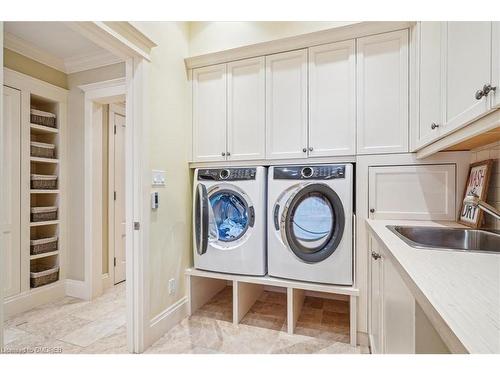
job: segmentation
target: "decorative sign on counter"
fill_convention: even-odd
[[[468,196],[472,195],[476,197],[481,201],[485,201],[488,193],[488,186],[492,168],[493,160],[487,160],[471,164],[468,178],[464,194],[464,199]],[[482,223],[483,213],[479,207],[462,201],[462,205],[459,220],[459,222],[472,228],[476,228],[480,227]]]

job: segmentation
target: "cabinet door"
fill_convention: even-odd
[[[369,198],[370,218],[381,219],[426,220],[443,220],[456,221],[455,198],[455,165],[408,165],[406,166],[382,167],[369,167]]]
[[[377,246],[377,241],[370,236],[370,247],[371,251],[370,262],[370,340],[371,350],[373,354],[379,354],[384,352],[383,347],[382,333],[383,329],[382,312],[382,297],[383,293],[382,288],[383,282],[382,278],[383,272],[383,259],[379,257],[380,251]]]
[[[309,156],[323,156],[354,155],[356,138],[355,128],[356,124],[355,55],[355,40],[318,46],[309,48]]]
[[[227,150],[228,160],[252,160],[265,158],[265,57],[260,57],[229,63],[227,67],[228,93],[228,146]]]
[[[216,161],[225,160],[226,146],[226,65],[222,64],[193,70],[193,157],[195,161]]]
[[[408,151],[408,129],[409,125],[408,108],[408,59],[408,29],[394,32],[365,37],[358,39],[357,58],[357,85],[358,89],[357,118],[357,154],[394,153]]]
[[[492,106],[497,108],[500,107],[500,22],[497,21],[492,23],[492,80],[492,86],[497,88],[491,95]]]
[[[0,220],[0,249],[2,249],[4,256],[4,269],[2,272],[4,292],[4,296],[7,297],[20,293],[20,261],[21,257],[20,238],[20,229],[21,225],[20,216],[20,156],[21,104],[21,100],[20,91],[7,87],[3,87],[3,124],[2,145],[3,161],[1,197],[2,209]]]
[[[382,251],[381,255],[383,259],[382,276],[383,284],[382,288],[383,292],[383,304],[382,308],[383,314],[383,343],[384,353],[389,354],[415,354],[415,301],[410,291],[389,258]]]
[[[445,58],[444,49],[444,31],[446,27],[446,22],[421,22],[419,28],[419,86],[418,96],[419,104],[419,118],[418,122],[415,146],[418,148],[428,144],[439,136],[439,127],[443,125],[444,121],[444,102],[445,104],[444,91],[445,82],[444,63]]]
[[[303,158],[307,156],[307,49],[288,52],[266,56],[266,158],[271,159]]]
[[[492,27],[491,22],[447,22],[446,31],[446,70],[447,74],[446,81],[446,124],[440,131],[444,134],[457,129],[464,125],[469,121],[477,117],[489,109],[489,99],[485,97],[476,100],[476,92],[491,82],[491,57]]]

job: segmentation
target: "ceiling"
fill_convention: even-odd
[[[113,64],[123,60],[112,54],[72,29],[71,23],[61,22],[4,22],[4,46],[9,49],[56,69],[69,74],[102,66]]]

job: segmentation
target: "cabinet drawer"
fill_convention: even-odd
[[[456,220],[455,200],[456,196],[456,184],[455,179],[456,169],[454,164],[445,165],[421,165],[405,166],[369,167],[369,201],[370,217],[378,219],[436,220]]]

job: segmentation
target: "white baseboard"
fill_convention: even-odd
[[[8,319],[15,315],[19,314],[32,309],[38,306],[55,301],[64,297],[65,295],[64,281],[59,281],[52,284],[21,293],[4,299],[4,319]]]
[[[147,336],[147,341],[145,347],[146,349],[159,339],[174,326],[188,316],[188,297],[186,296],[181,299],[163,311],[151,320],[150,325],[149,333]]]
[[[84,281],[77,280],[71,279],[66,279],[65,290],[67,296],[69,296],[85,300],[90,300],[90,294],[88,290],[87,286]]]

